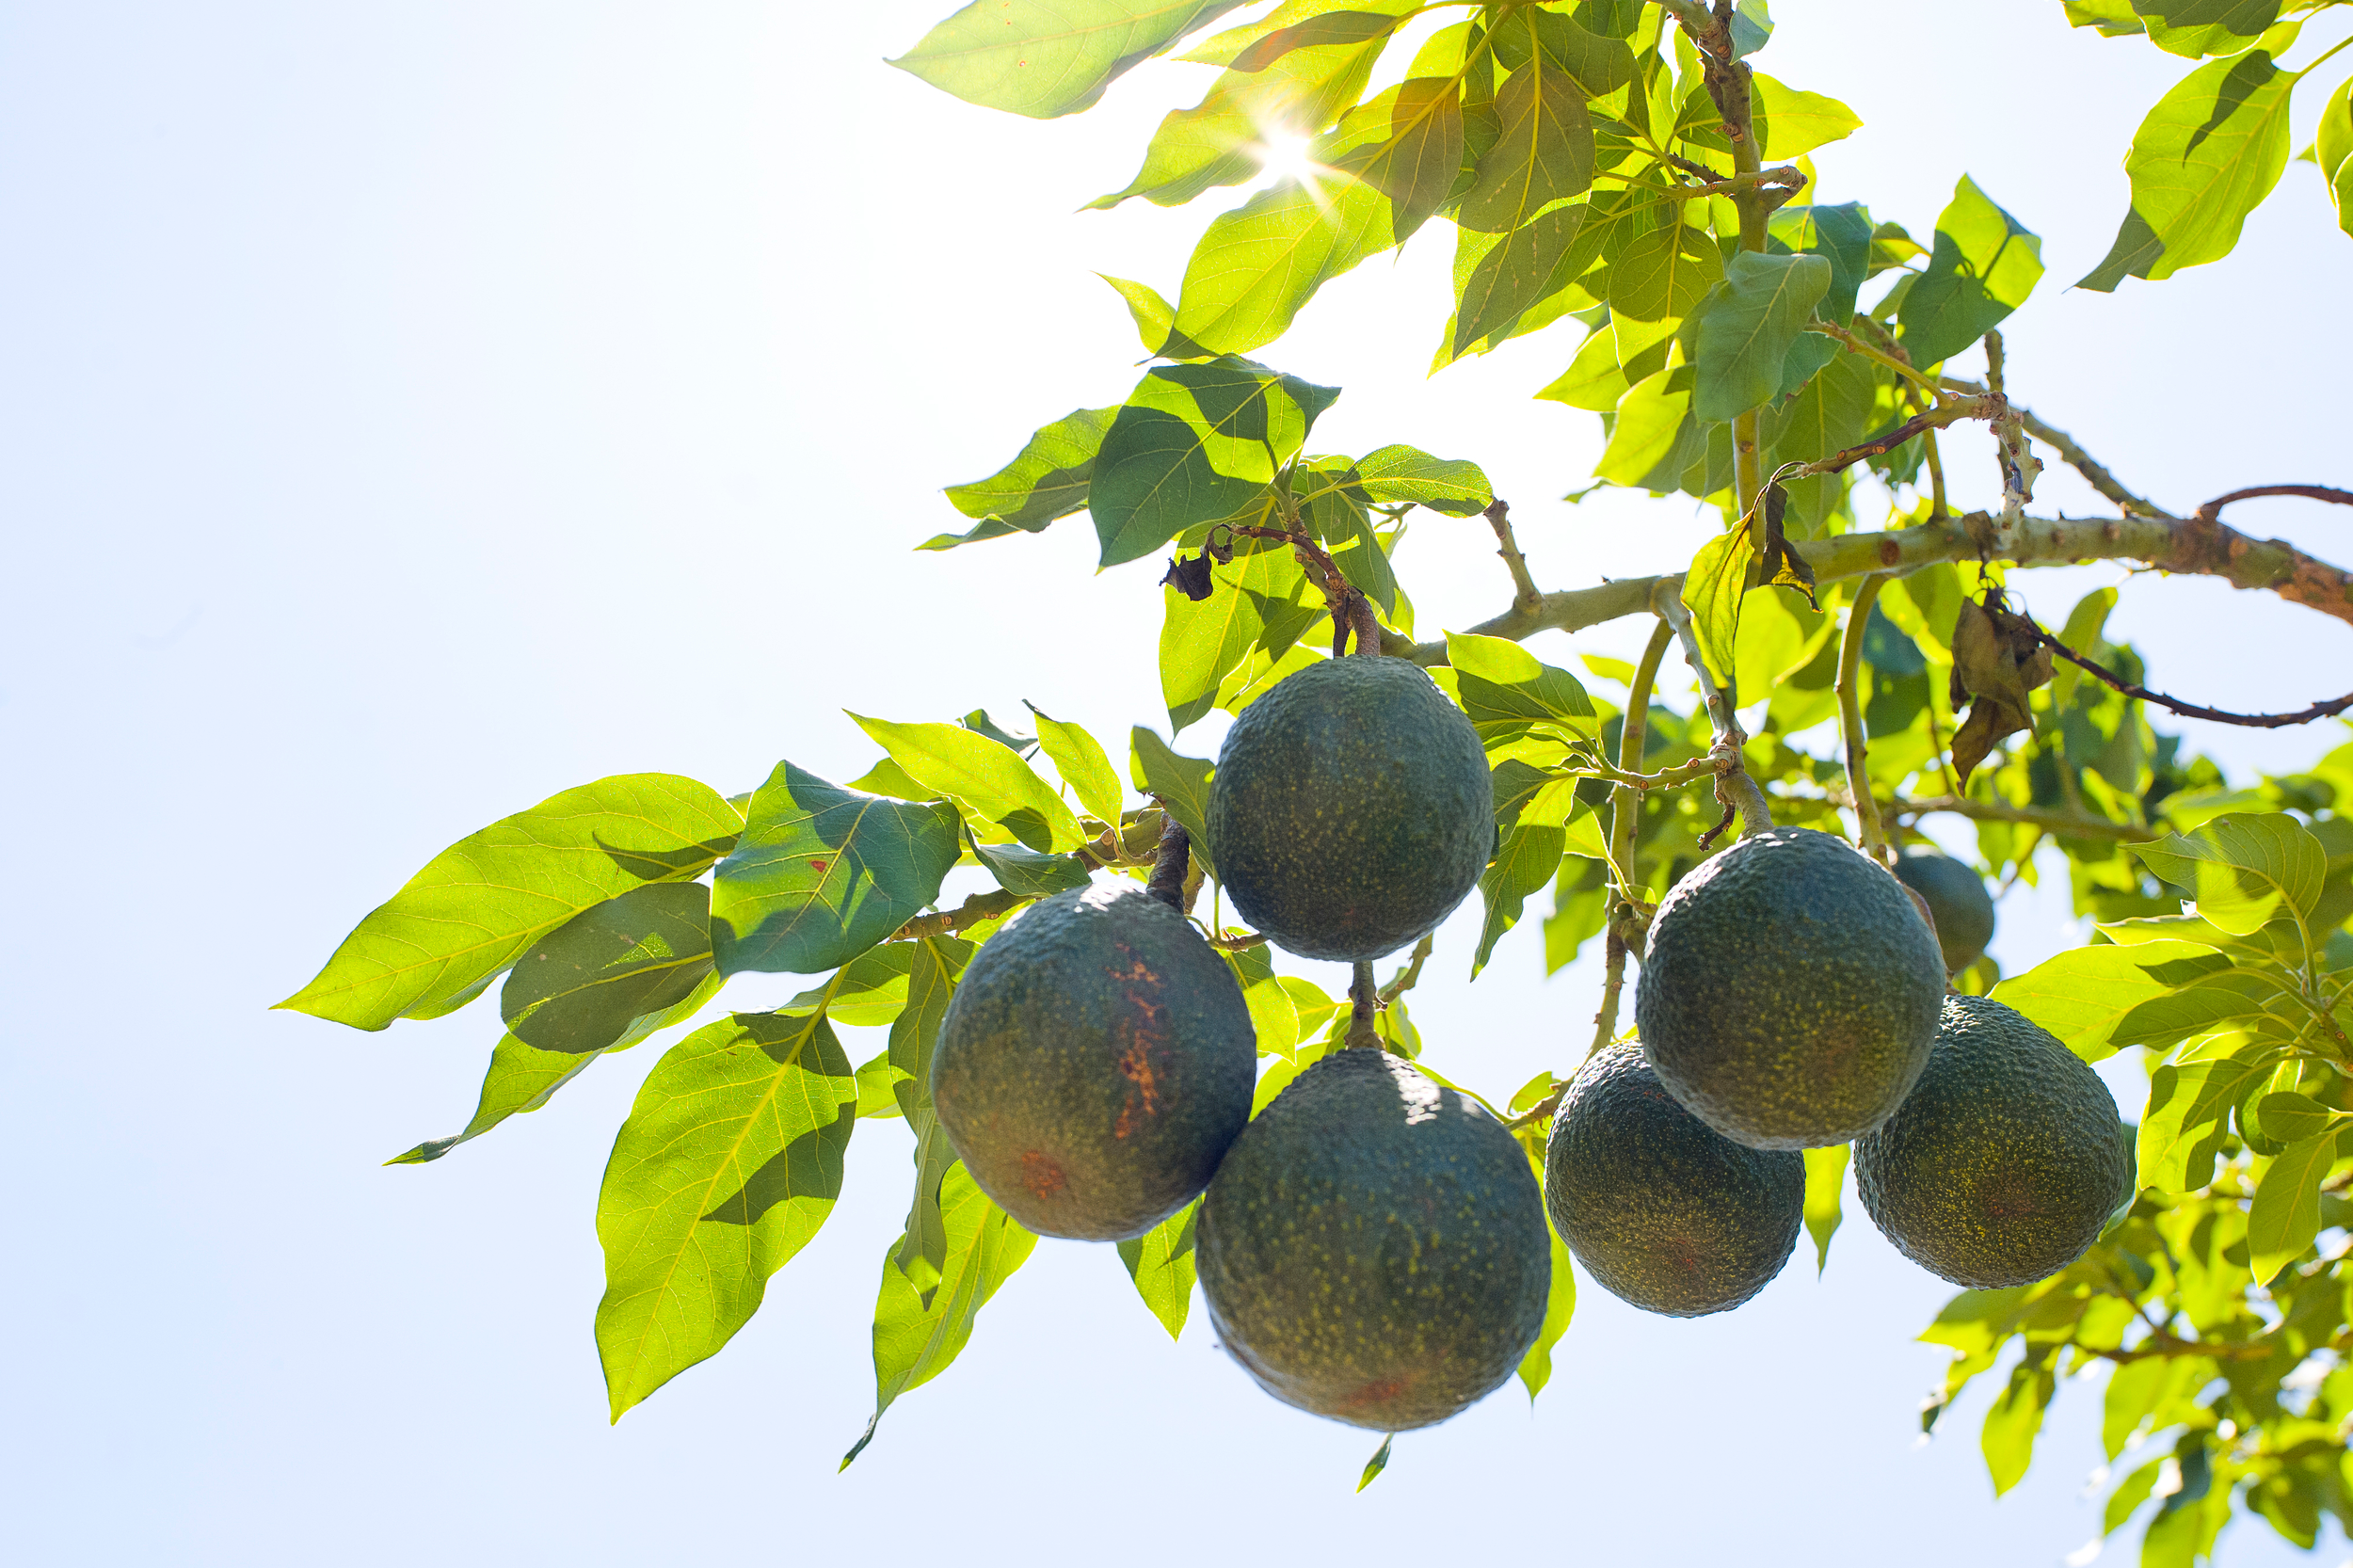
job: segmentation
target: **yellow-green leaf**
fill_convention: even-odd
[[[911,777],[956,801],[968,816],[1001,827],[1016,840],[1040,853],[1066,853],[1085,842],[1085,834],[1069,808],[1015,750],[972,730],[944,723],[896,723],[854,713],[849,714]]]

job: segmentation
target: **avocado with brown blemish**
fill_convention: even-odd
[[[1948,1282],[1984,1290],[2020,1286],[2046,1278],[2084,1255],[2134,1189],[2135,1160],[2112,1096],[2098,1075],[2054,1036],[2017,1011],[1985,997],[1948,995],[1927,1071],[1894,1117],[1853,1147],[1858,1191],[1872,1219],[1904,1255]]]
[[[1481,742],[1474,727],[1417,664],[1400,658],[1368,655],[1323,660],[1285,678],[1241,712],[1223,744],[1210,791],[1206,824],[1220,881],[1243,917],[1283,949],[1308,958],[1351,962],[1380,957],[1432,933],[1474,888],[1496,848],[1493,787]]]
[[[1696,866],[1667,892],[1650,924],[1637,989],[1636,1018],[1645,1056],[1670,1094],[1716,1131],[1754,1149],[1795,1149],[1848,1143],[1893,1116],[1927,1064],[1946,986],[1946,970],[1935,939],[1901,883],[1836,836],[1810,829],[1776,828],[1748,838]]]
[[[1608,1047],[1578,1068],[1557,1111],[1546,1149],[1545,1196],[1552,1224],[1587,1274],[1630,1304],[1666,1316],[1693,1317],[1727,1310],[1748,1301],[1776,1276],[1791,1256],[1804,1213],[1804,1160],[1797,1152],[1752,1149],[1723,1137],[1684,1109],[1660,1083],[1634,1042]]]
[[[1131,883],[1092,886],[1044,900],[983,946],[966,969],[941,1024],[930,1068],[931,1097],[949,1143],[982,1190],[1023,1226],[1044,1235],[1084,1240],[1124,1240],[1148,1231],[1199,1194],[1249,1115],[1256,1080],[1256,1042],[1247,1008],[1230,968],[1181,915]]]
[[[1196,1229],[1197,1273],[1223,1347],[1273,1397],[1314,1414],[1387,1433],[1435,1424],[1462,1411],[1513,1376],[1545,1320],[1552,1260],[1543,1204],[1528,1158],[1513,1136],[1480,1105],[1380,1048],[1347,1048],[1313,1064],[1273,1100],[1238,1137],[1207,1191]]]

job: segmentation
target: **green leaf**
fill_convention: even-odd
[[[2227,1020],[2264,1016],[2276,1007],[2288,1021],[2291,1033],[2297,1016],[2293,1007],[2284,1005],[2281,986],[2263,976],[2228,970],[2216,976],[2213,984],[2195,984],[2140,1003],[2118,1021],[2110,1039],[2116,1048],[2143,1044],[2168,1049],[2189,1037],[2208,1032]]]
[[[679,1372],[717,1352],[760,1306],[767,1279],[816,1234],[840,1193],[844,1151],[855,1124],[857,1089],[853,1070],[822,1010],[806,1016],[739,1013],[695,1032],[667,1052],[646,1080],[616,1139],[599,1197],[597,1225],[606,1262],[607,1289],[597,1312],[596,1336],[615,1420]]]
[[[1397,244],[1390,200],[1373,186],[1349,178],[1334,184],[1318,177],[1313,184],[1286,181],[1212,220],[1188,261],[1174,328],[1189,341],[1224,353],[1246,353],[1281,336],[1321,284]]]
[[[1123,802],[1122,787],[1102,745],[1082,726],[1055,720],[1031,703],[1030,707],[1037,727],[1039,743],[1061,777],[1078,797],[1083,808],[1097,820],[1115,826],[1120,821]]]
[[[848,715],[915,780],[950,797],[970,817],[1001,826],[1018,841],[1042,854],[1062,854],[1077,848],[1087,839],[1073,811],[1014,749],[973,730],[944,723],[896,723],[852,713]]]
[[[1938,363],[1977,343],[2024,302],[2043,272],[2039,238],[1988,199],[1966,175],[1958,184],[1953,200],[1939,217],[1929,265],[1904,297],[1898,312],[1902,343],[1914,363],[1923,366]]]
[[[1694,415],[1703,420],[1729,421],[1774,397],[1783,388],[1785,360],[1832,283],[1833,266],[1827,257],[1806,254],[1776,255],[1740,251],[1727,264],[1722,284],[1708,298],[1696,318]]]
[[[1268,136],[1321,133],[1355,101],[1401,16],[1359,12],[1337,26],[1286,28],[1239,56],[1196,106],[1165,115],[1147,146],[1142,167],[1127,187],[1088,203],[1094,209],[1108,209],[1139,195],[1161,206],[1180,204],[1213,187],[1243,183],[1260,172]]]
[[[539,1049],[507,1033],[494,1048],[472,1117],[458,1135],[425,1141],[386,1161],[387,1165],[425,1163],[439,1159],[460,1144],[487,1133],[511,1116],[536,1111],[600,1054],[628,1048],[659,1031],[686,1020],[707,1003],[725,983],[715,974],[709,974],[687,998],[667,1009],[633,1019],[620,1038],[602,1050],[581,1053]]]
[[[2103,1060],[2118,1048],[2113,1037],[2118,1023],[2139,1005],[2167,995],[2185,980],[2230,967],[2228,959],[2209,947],[2188,941],[2158,940],[2134,946],[2107,945],[2067,950],[2025,974],[2004,980],[1990,993],[1992,1000],[2016,1010],[2057,1038],[2086,1063]]]
[[[1714,240],[1704,232],[1672,216],[1665,225],[1629,238],[1609,267],[1602,288],[1613,313],[1647,323],[1688,316],[1722,275],[1722,259]]]
[[[536,943],[517,962],[501,994],[502,1017],[515,1036],[540,1050],[591,1055],[616,1044],[639,1016],[666,1011],[697,990],[713,973],[709,922],[710,890],[698,883],[645,885],[584,912]]]
[[[1280,639],[1270,633],[1270,625],[1289,632],[1292,638],[1322,612],[1303,605],[1309,584],[1289,549],[1262,549],[1211,568],[1212,593],[1197,601],[1172,586],[1163,590],[1164,620],[1158,648],[1162,695],[1175,730],[1179,732],[1215,708],[1222,681],[1247,660],[1253,649]]]
[[[1395,444],[1379,448],[1357,460],[1353,467],[1354,481],[1371,502],[1388,504],[1416,503],[1450,517],[1467,517],[1482,512],[1493,501],[1492,486],[1481,467],[1469,460],[1439,458],[1409,446]]]
[[[1462,295],[1451,343],[1451,352],[1458,356],[1481,340],[1500,333],[1552,291],[1554,270],[1570,250],[1588,210],[1582,203],[1551,207],[1508,233],[1502,243],[1490,249],[1473,270]]]
[[[1497,140],[1479,160],[1476,184],[1457,203],[1456,223],[1482,232],[1506,233],[1526,224],[1549,204],[1582,193],[1592,185],[1596,151],[1582,85],[1541,49],[1505,79],[1495,94],[1494,112],[1501,129]]]
[[[1566,844],[1565,831],[1558,827],[1520,824],[1506,835],[1492,862],[1482,872],[1479,885],[1486,914],[1471,970],[1475,980],[1489,959],[1497,939],[1519,920],[1527,896],[1548,884],[1560,868]]]
[[[1737,668],[1736,654],[1740,614],[1754,553],[1746,524],[1708,539],[1685,572],[1680,597],[1692,616],[1692,629],[1703,655],[1720,685],[1730,691]],[[1735,694],[1735,700],[1748,700],[1757,694]]]
[[[1842,1220],[1842,1187],[1850,1156],[1850,1145],[1841,1144],[1803,1150],[1805,1172],[1803,1212],[1804,1224],[1817,1250],[1817,1279],[1826,1269],[1829,1245]]]
[[[891,1257],[898,1271],[915,1288],[927,1306],[946,1267],[948,1239],[940,1206],[943,1181],[956,1158],[936,1117],[930,1092],[932,1053],[954,989],[977,945],[952,937],[924,937],[911,944],[906,1004],[892,1023],[888,1052],[890,1064],[899,1076],[891,1090],[916,1141],[911,1156],[917,1176],[902,1238]]]
[[[1465,128],[1459,79],[1451,77],[1411,77],[1387,96],[1388,138],[1348,161],[1350,171],[1391,201],[1390,228],[1396,243],[1401,244],[1445,203],[1463,170]]]
[[[1360,1476],[1356,1491],[1360,1494],[1385,1470],[1389,1460],[1395,1433],[1385,1434],[1381,1445],[1367,1464]]]
[[[2049,1352],[2031,1355],[2013,1369],[2008,1384],[1986,1416],[1981,1433],[1981,1447],[1997,1497],[2011,1488],[2025,1476],[2056,1383]]]
[[[873,1330],[878,1407],[863,1433],[840,1463],[845,1469],[872,1440],[879,1420],[897,1398],[943,1372],[968,1340],[977,1313],[1032,1253],[1037,1239],[989,1202],[959,1161],[950,1167],[941,1184],[939,1205],[945,1234],[945,1254],[937,1283],[926,1291],[908,1279],[892,1256],[884,1260]]]
[[[1753,116],[1759,125],[1760,153],[1773,161],[1788,161],[1849,136],[1865,122],[1847,104],[1823,95],[1793,89],[1770,76],[1758,72],[1752,76]]]
[[[1650,488],[1647,483],[1676,450],[1690,411],[1692,371],[1688,365],[1662,370],[1636,383],[1619,402],[1609,440],[1594,472],[1597,476],[1622,486]]]
[[[2279,1093],[2263,1096],[2254,1108],[2265,1136],[2284,1144],[2309,1140],[2338,1129],[2347,1118],[2297,1093]]]
[[[1035,118],[1052,118],[1084,110],[1096,103],[1112,81],[1133,66],[1164,51],[1180,38],[1241,5],[1243,0],[975,0],[936,25],[908,54],[888,62],[968,103]]]
[[[1187,1319],[1196,1271],[1194,1228],[1200,1208],[1198,1198],[1143,1237],[1118,1242],[1115,1248],[1141,1299],[1175,1340],[1179,1338]]]
[[[712,889],[712,934],[717,969],[726,976],[747,970],[815,973],[846,963],[885,938],[937,898],[941,882],[959,856],[959,822],[953,806],[904,803],[846,791],[798,768],[782,760],[754,796],[741,843],[717,868]]]
[[[2109,293],[2127,276],[2158,281],[2184,268],[2218,260],[2234,248],[2247,215],[2269,194],[2282,171],[2289,153],[2289,103],[2297,74],[2278,70],[2272,56],[2294,38],[2291,24],[2284,38],[2267,38],[2270,46],[2201,66],[2162,97],[2137,130],[2124,164],[2131,180],[2131,206],[2109,254],[2076,286]]]
[[[821,984],[797,994],[777,1011],[802,1016],[823,1009],[836,1024],[856,1027],[878,1027],[891,1024],[907,1002],[909,971],[919,944],[892,943],[867,950]]]
[[[957,510],[979,523],[965,535],[936,535],[918,549],[937,551],[1017,532],[1040,532],[1054,520],[1085,508],[1096,456],[1117,412],[1116,408],[1079,409],[1035,431],[1011,464],[987,478],[949,488],[943,492]]]
[[[1088,886],[1092,878],[1086,865],[1072,854],[1042,854],[1016,844],[987,844],[972,840],[971,850],[1006,891],[1028,897],[1045,897]]]
[[[2071,27],[2094,26],[2105,37],[2127,36],[2145,32],[2144,24],[2136,13],[2131,0],[2064,0],[2064,11]]]
[[[1106,567],[1141,558],[1191,527],[1236,516],[1259,503],[1277,465],[1298,451],[1316,419],[1339,395],[1337,389],[1318,387],[1229,356],[1210,362],[1156,367],[1145,376],[1119,411],[1097,458],[1089,501]]]
[[[1131,728],[1131,776],[1138,792],[1155,797],[1188,833],[1193,856],[1203,864],[1206,873],[1212,874],[1214,847],[1206,834],[1206,812],[1215,763],[1177,754],[1151,729],[1139,726]]]
[[[2339,226],[2345,232],[2353,235],[2353,76],[2348,76],[2329,99],[2317,128],[2313,153],[2337,210]]]
[[[2240,53],[2254,44],[2279,19],[2281,0],[2135,0],[2132,8],[2142,20],[2151,41],[2166,52],[2192,59],[2210,55],[2226,56]]]
[[[742,814],[708,786],[674,775],[622,775],[569,790],[468,837],[440,854],[392,898],[362,920],[312,983],[277,1006],[372,1031],[386,1028],[396,1018],[436,1016],[480,991],[536,941],[585,910],[647,883],[692,881],[733,846],[744,825]]]
[[[2224,1138],[2232,1107],[2273,1070],[2268,1056],[2250,1061],[2226,1058],[2161,1064],[2152,1072],[2150,1095],[2137,1133],[2137,1186],[2170,1194],[2201,1189],[2212,1179],[2213,1160]]]
[[[2298,918],[2312,913],[2327,873],[2328,857],[2318,840],[2288,815],[2232,813],[2212,820],[2189,835],[2174,834],[2160,841],[2128,846],[2159,878],[2193,893],[2198,916],[2234,935],[2250,936],[2271,920],[2293,912]]]
[[[1467,632],[1448,632],[1449,664],[1455,673],[1455,695],[1483,739],[1491,744],[1523,735],[1535,724],[1557,726],[1568,734],[1588,737],[1596,734],[1596,716],[1589,695],[1572,673],[1542,663],[1513,641]]]
[[[1551,1269],[1545,1313],[1536,1338],[1518,1368],[1518,1374],[1532,1402],[1550,1380],[1553,1351],[1573,1319],[1576,1302],[1576,1282],[1572,1256],[1559,1235],[1547,1224]],[[1544,1161],[1540,1151],[1532,1145],[1528,1152],[1541,1186]]]
[[[2249,1214],[2247,1241],[2254,1282],[2265,1285],[2311,1246],[2319,1230],[2319,1187],[2335,1160],[2337,1135],[2332,1129],[2290,1144],[2264,1172],[2258,1181]]]

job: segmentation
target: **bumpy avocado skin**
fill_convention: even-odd
[[[1386,656],[1351,656],[1314,664],[1283,680],[1239,715],[1221,748],[1206,822],[1222,884],[1243,917],[1285,950],[1308,958],[1342,961],[1378,958],[1433,931],[1475,886],[1495,848],[1492,784],[1478,732],[1417,664]]]
[[[1934,920],[1937,938],[1947,970],[1956,973],[1975,963],[1990,942],[1995,928],[1995,908],[1982,880],[1972,868],[1942,855],[1908,854],[1898,857],[1893,870],[1897,877],[1923,897]]]
[[[1653,920],[1638,984],[1635,1015],[1646,1057],[1670,1094],[1718,1132],[1755,1149],[1792,1149],[1849,1143],[1892,1115],[1925,1067],[1947,979],[1941,953],[1907,893],[1885,871],[1834,836],[1808,829],[1772,829],[1740,842],[1695,868],[1669,890]]]
[[[2097,1075],[2057,1039],[2013,1010],[1983,997],[1947,996],[1929,1068],[1896,1116],[1854,1146],[1859,1194],[1873,1220],[1903,1254],[1948,1282],[1975,1288],[2000,1288],[2041,1281],[2083,1256],[2134,1186],[2133,1154],[2109,1091]]]
[[[1040,1234],[1084,1240],[1121,1240],[1143,1234],[1191,1201],[1248,1120],[1256,1079],[1256,1038],[1240,988],[1225,964],[1180,915],[1130,883],[1075,889],[1044,901],[981,948],[968,966],[942,1020],[931,1064],[931,1092],[941,1128],[980,1188],[1021,1224]]]
[[[1635,1043],[1607,1048],[1580,1069],[1560,1105],[1546,1149],[1545,1196],[1550,1219],[1586,1273],[1632,1305],[1669,1316],[1694,1317],[1732,1309],[1750,1300],[1780,1272],[1791,1255],[1803,1219],[1804,1159],[1795,1152],[1754,1150],[1722,1137],[1682,1108],[1657,1080]]]
[[[1270,1394],[1305,1411],[1380,1432],[1399,1432],[1443,1422],[1511,1378],[1542,1327],[1550,1278],[1550,1254],[1541,1194],[1522,1148],[1486,1111],[1384,1050],[1353,1048],[1316,1063],[1243,1130],[1209,1187],[1195,1235],[1198,1275],[1221,1342]]]

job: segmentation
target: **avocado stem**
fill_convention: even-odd
[[[1849,791],[1852,798],[1860,845],[1876,862],[1888,863],[1888,849],[1867,771],[1867,745],[1859,694],[1859,672],[1863,645],[1879,594],[1889,574],[1874,573],[1865,577],[1856,589],[1841,648],[1836,684]]]
[[[1748,738],[1737,724],[1730,695],[1717,682],[1699,646],[1690,613],[1681,599],[1682,578],[1663,579],[1654,596],[1652,609],[1672,625],[1701,691],[1716,739],[1710,753],[1721,760],[1714,793],[1727,815],[1716,831],[1729,824],[1737,809],[1744,839],[1773,827],[1769,806],[1761,790],[1745,770],[1740,750]]]
[[[1371,961],[1366,960],[1354,963],[1350,993],[1352,1012],[1347,1039],[1349,1048],[1365,1047],[1380,1049],[1381,1043],[1375,1024],[1375,1016],[1380,1003]]]
[[[1146,892],[1180,914],[1186,909],[1185,888],[1190,869],[1190,839],[1187,831],[1171,813],[1165,818],[1156,860],[1146,884]]]
[[[1631,911],[1634,889],[1633,866],[1642,793],[1636,788],[1621,781],[1612,792],[1609,869],[1615,884],[1608,920],[1607,962],[1602,1004],[1595,1016],[1595,1035],[1589,1055],[1614,1038],[1628,950],[1618,931],[1620,919]],[[1675,633],[1672,623],[1662,616],[1655,627],[1630,681],[1619,744],[1619,768],[1622,774],[1639,774],[1647,749],[1647,719],[1657,670]]]

